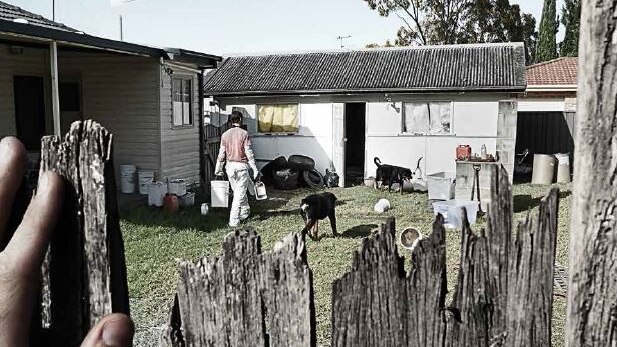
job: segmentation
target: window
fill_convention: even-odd
[[[293,133],[297,132],[299,127],[298,106],[297,104],[278,104],[276,105],[258,105],[257,109],[258,123],[258,131],[261,133]]]
[[[173,127],[192,126],[193,122],[192,105],[191,101],[192,93],[192,78],[173,78],[172,81],[173,114],[172,116],[173,120]]]
[[[452,102],[412,102],[404,104],[403,123],[403,132],[408,133],[428,135],[447,135],[451,134],[452,106]]]

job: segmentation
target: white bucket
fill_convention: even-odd
[[[162,207],[164,198],[167,193],[167,187],[165,183],[161,182],[151,182],[148,187],[148,205],[151,206]]]
[[[557,175],[557,183],[570,183],[571,179],[570,175],[571,173],[569,156],[568,152],[564,154],[556,154],[555,156],[557,160],[558,164]]]
[[[125,194],[131,194],[135,193],[135,179],[136,165],[120,165],[121,192]]]
[[[211,181],[211,207],[221,207],[226,208],[228,207],[229,193],[229,181]]]
[[[143,195],[149,194],[148,193],[148,188],[150,184],[154,181],[154,172],[150,171],[144,171],[140,170],[138,171],[139,193]]]
[[[177,196],[182,196],[186,194],[186,189],[187,186],[185,181],[181,179],[177,179],[169,181],[169,194],[174,194]]]

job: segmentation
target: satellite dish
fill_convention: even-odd
[[[420,231],[412,227],[410,227],[405,229],[401,232],[399,236],[399,240],[401,244],[404,248],[409,250],[413,250],[419,242],[424,236]]]

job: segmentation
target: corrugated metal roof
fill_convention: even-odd
[[[529,85],[577,85],[578,58],[574,57],[562,57],[556,59],[533,65],[527,67],[527,74],[526,74]]]
[[[41,16],[22,9],[19,7],[5,3],[0,1],[0,20],[11,21],[18,21],[20,20],[28,22],[26,23],[47,28],[50,28],[72,32],[76,32],[78,31],[65,25],[49,20]]]
[[[350,92],[404,92],[493,90],[522,92],[526,88],[524,47],[522,43],[426,46],[406,48],[304,53],[230,57],[224,60],[220,67],[208,75],[205,86],[206,95],[228,95],[298,94]]]

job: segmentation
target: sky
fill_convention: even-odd
[[[339,36],[352,36],[343,40],[345,48],[361,48],[371,43],[383,44],[388,39],[393,40],[402,21],[395,16],[380,17],[377,12],[370,9],[364,0],[144,0],[136,0],[126,4],[111,6],[111,0],[55,0],[56,21],[93,35],[114,39],[120,39],[119,16],[123,16],[124,40],[159,47],[176,47],[220,55],[339,49]],[[52,0],[2,0],[52,19]],[[524,12],[532,12],[539,24],[543,0],[511,0],[511,3],[518,3]],[[560,9],[562,0],[558,0],[558,9]]]

